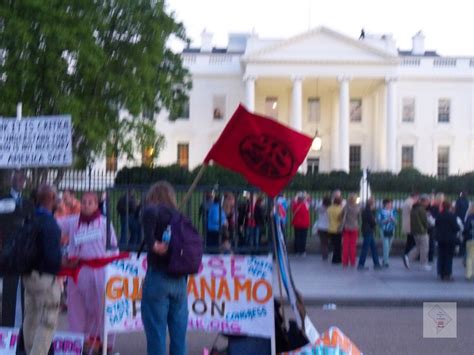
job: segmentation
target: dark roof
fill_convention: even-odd
[[[218,54],[241,54],[245,52],[243,51],[228,51],[228,49],[226,48],[219,48],[213,47],[211,53]],[[195,48],[187,47],[189,48],[184,48],[182,53],[203,53],[207,54],[210,52],[201,52],[201,48],[199,48],[193,47]]]
[[[427,57],[439,57],[440,55],[435,51],[424,51],[426,52],[422,55],[417,55],[413,54],[411,50],[398,50],[399,55],[402,56],[408,56]]]

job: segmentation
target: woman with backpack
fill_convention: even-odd
[[[177,355],[186,355],[186,333],[188,314],[186,284],[187,276],[172,276],[166,271],[170,261],[169,248],[169,238],[178,237],[168,234],[172,216],[178,213],[177,209],[176,194],[172,185],[165,181],[159,181],[152,186],[148,192],[146,200],[147,205],[143,213],[144,236],[148,249],[147,258],[148,266],[143,286],[141,307],[142,319],[147,341],[147,355],[166,355],[166,349],[167,327],[170,335],[170,354]]]

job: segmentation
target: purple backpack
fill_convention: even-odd
[[[174,276],[182,276],[194,274],[198,272],[200,266],[203,253],[203,240],[202,238],[189,219],[178,211],[172,210],[172,216],[169,224],[171,228],[171,238],[169,243],[168,254],[169,262],[166,268],[166,272]]]

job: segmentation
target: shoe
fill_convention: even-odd
[[[369,267],[360,265],[357,267],[357,270],[362,271],[368,271],[369,269]]]
[[[420,268],[424,271],[431,271],[432,269],[433,268],[429,265],[424,265]]]
[[[405,265],[406,269],[410,269],[410,265],[408,256],[405,254],[403,257],[404,267]]]
[[[389,268],[389,264],[388,263],[384,263],[383,266],[383,268]]]
[[[374,270],[377,270],[378,271],[382,269],[383,268],[379,265],[374,265]]]

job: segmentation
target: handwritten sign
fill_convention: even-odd
[[[0,167],[7,168],[15,167],[19,166],[24,167],[43,167],[70,166],[72,162],[72,125],[70,116],[44,116],[46,117],[25,118],[20,120],[12,119],[0,119]]]
[[[72,333],[68,332],[56,332],[52,343],[54,351],[54,355],[81,355],[83,350],[84,336],[83,334]],[[0,328],[0,354],[5,355],[15,355],[18,341],[19,328]]]
[[[187,286],[189,315],[188,320],[188,329],[207,332],[220,332],[228,334],[252,335],[272,338],[274,330],[272,275],[273,264],[270,256],[204,255],[198,274],[189,277]],[[113,262],[107,266],[106,276],[105,326],[108,333],[138,331],[143,329],[140,312],[143,282],[147,267],[145,255],[138,260],[133,253],[129,259]]]

